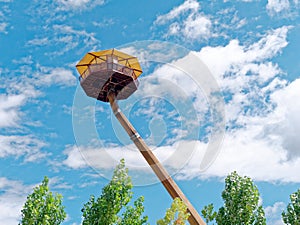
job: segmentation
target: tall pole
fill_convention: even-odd
[[[188,219],[190,225],[207,225],[202,219],[198,213],[171,177],[149,148],[144,141],[140,136],[133,126],[119,108],[117,101],[113,92],[108,93],[108,97],[112,110],[114,114],[129,136],[134,143],[137,147],[150,166],[162,183],[169,193],[173,199],[179,197],[186,205],[188,211],[190,215]]]

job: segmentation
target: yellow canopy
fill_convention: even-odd
[[[105,50],[97,52],[90,52],[85,55],[79,62],[76,66],[77,70],[81,76],[87,69],[89,65],[104,62],[107,60],[107,56],[113,56],[113,57],[118,59],[118,64],[120,64],[128,67],[133,69],[136,76],[137,78],[142,72],[142,70],[137,58],[138,57],[135,57],[119,51],[115,49],[108,49],[110,50]]]

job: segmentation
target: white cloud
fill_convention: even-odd
[[[259,0],[232,0],[234,1],[248,2],[258,1]],[[231,0],[223,0],[224,2],[228,2],[233,1]]]
[[[53,177],[49,179],[49,187],[52,189],[72,189],[73,186],[71,184],[67,184],[69,183],[63,181],[63,178],[56,176],[57,177]]]
[[[8,85],[3,84],[9,94],[4,94],[0,95],[0,128],[7,128],[0,133],[0,158],[14,157],[16,159],[20,159],[24,162],[36,162],[46,157],[50,154],[42,150],[46,145],[46,143],[31,134],[27,134],[24,124],[30,125],[37,124],[37,120],[33,123],[27,118],[26,120],[26,115],[22,108],[30,101],[34,98],[36,98],[40,95],[40,91],[37,91],[38,87],[54,84],[59,84],[70,85],[74,84],[74,78],[70,72],[62,69],[57,69],[48,74],[42,74],[43,78],[34,78],[34,76],[30,78],[26,77],[15,77],[15,79],[5,81],[9,81]],[[42,83],[41,86],[37,84]],[[58,75],[58,78],[54,77]],[[20,93],[18,94],[12,94],[14,93]],[[21,131],[21,134],[17,134]]]
[[[100,21],[102,22],[98,22],[94,21],[92,23],[95,27],[100,28],[113,26],[116,22],[113,18],[109,18],[109,19],[104,18]]]
[[[72,27],[67,25],[53,25],[54,32],[54,36],[51,43],[59,43],[63,44],[64,47],[58,52],[56,52],[56,54],[61,55],[68,51],[69,51],[76,48],[81,45],[84,45],[84,47],[90,49],[90,50],[95,48],[95,46],[99,45],[99,41],[95,38],[95,33],[88,33],[87,31],[83,30],[76,30]]]
[[[285,225],[285,224],[280,218],[279,220],[274,221],[273,220],[272,225]]]
[[[18,95],[2,95],[4,94],[0,95],[0,128],[9,127],[18,127],[19,125],[20,118],[21,116],[20,107],[25,104],[26,98],[27,97],[22,94]]]
[[[4,5],[6,6],[0,8],[0,33],[8,34],[7,29],[9,25],[8,20],[8,18],[11,13],[11,11],[8,5]],[[7,1],[3,0],[2,2],[7,3],[11,1]]]
[[[299,14],[299,1],[297,0],[268,0],[268,2],[266,6],[267,11],[270,16],[278,16],[291,17],[295,16]]]
[[[187,0],[182,4],[174,8],[166,14],[158,16],[154,23],[156,25],[163,25],[168,24],[168,31],[165,37],[170,36],[176,36],[186,40],[190,40],[205,39],[211,36],[211,29],[212,23],[210,19],[202,13],[199,12],[200,8],[199,2],[192,0]]]
[[[284,27],[269,31],[256,42],[248,45],[241,45],[238,40],[231,40],[227,46],[205,47],[198,52],[194,52],[208,67],[215,77],[220,87],[225,94],[230,95],[231,99],[227,99],[226,112],[227,121],[231,122],[230,126],[238,125],[243,126],[249,115],[265,115],[273,106],[267,102],[270,92],[275,90],[285,85],[285,81],[276,77],[283,73],[277,65],[271,62],[272,58],[281,53],[283,48],[287,46],[287,33],[290,27],[282,26]],[[156,79],[154,83],[147,79],[147,85],[141,85],[140,89],[137,93],[141,93],[141,96],[153,95],[166,96],[171,95],[174,99],[179,100],[194,99],[191,107],[198,112],[200,123],[208,122],[206,117],[202,117],[210,112],[209,104],[211,90],[208,90],[212,83],[202,78],[200,84],[196,85],[192,77],[185,73],[188,71],[182,71],[182,64],[186,65],[193,70],[191,74],[201,77],[209,77],[210,74],[203,75],[205,69],[196,61],[193,66],[192,56],[188,55],[182,59],[172,62],[172,65],[164,65],[157,68],[151,76],[151,78]],[[259,106],[255,105],[262,104]]]
[[[79,10],[85,9],[89,9],[93,8],[98,5],[102,5],[106,2],[103,0],[93,0],[95,1],[89,0],[56,0],[59,4],[63,5],[65,10],[74,9],[81,9]]]
[[[68,156],[67,157],[63,162],[63,164],[71,168],[76,169],[83,168],[87,166],[88,164],[84,159],[80,152],[79,147],[74,146],[70,147],[70,146],[64,150],[64,154]],[[89,150],[84,150],[87,151]]]
[[[64,68],[51,68],[39,66],[36,69],[40,72],[33,71],[32,69],[20,71],[18,71],[15,73],[21,72],[24,76],[15,76],[12,78],[2,79],[0,86],[8,94],[0,94],[0,128],[21,128],[24,123],[23,117],[24,119],[25,114],[22,107],[24,106],[34,99],[38,98],[42,94],[41,88],[48,87],[53,85],[66,86],[72,86],[76,85],[76,77],[74,76],[72,71]],[[30,58],[28,59],[24,58],[20,60],[15,60],[15,63],[20,63],[22,62],[31,64],[33,63]],[[30,77],[26,75],[30,73]],[[30,122],[27,118],[26,122]]]
[[[26,195],[30,192],[31,187],[27,186],[26,186],[19,181],[11,180],[8,179],[4,177],[0,177],[0,187],[1,191],[0,196],[0,224],[11,225],[19,224],[18,223],[20,219],[22,207],[26,199]]]
[[[278,13],[289,9],[290,8],[290,4],[289,0],[268,0],[267,7],[266,5],[267,10],[271,13]]]
[[[288,43],[286,39],[287,39],[287,34],[290,28],[292,27],[288,26],[283,26],[281,27],[270,31],[262,38],[256,43],[250,46],[247,52],[250,60],[255,60],[257,61],[266,59],[271,58],[280,53],[283,48],[287,46]]]
[[[288,161],[286,151],[278,142],[270,140],[267,138],[258,138],[263,127],[257,124],[256,126],[227,134],[223,142],[222,148],[217,158],[211,166],[204,172],[200,172],[200,163],[207,149],[207,143],[196,141],[179,141],[169,146],[162,146],[154,149],[154,153],[165,167],[169,168],[172,174],[177,174],[177,179],[190,179],[194,178],[205,179],[209,177],[218,177],[222,178],[226,176],[231,172],[235,170],[240,174],[249,176],[258,181],[267,181],[300,182],[300,176],[298,172],[300,169],[300,157],[292,161]],[[149,168],[142,156],[132,145],[120,147],[83,147],[70,146],[64,151],[66,158],[63,164],[71,168],[76,169],[84,168],[90,166],[96,169],[105,170],[114,168],[120,158],[125,158],[126,164],[129,168],[131,172],[146,171],[150,172]]]
[[[64,154],[68,157],[63,161],[63,164],[71,168],[76,169],[84,168],[90,166],[94,168],[109,169],[113,169],[117,164],[121,158],[125,158],[127,167],[135,167],[143,170],[147,169],[147,165],[138,151],[134,149],[133,145],[128,145],[130,146],[125,146],[126,150],[124,152],[124,147],[98,147],[80,146],[82,147],[74,146],[69,146],[64,150]]]
[[[125,146],[107,147],[72,146],[68,146],[64,151],[66,158],[63,162],[63,164],[71,168],[76,169],[84,168],[90,166],[96,169],[113,169],[118,163],[120,159],[124,158],[126,162],[126,166],[132,171],[139,171],[150,172],[152,173],[147,163],[141,154],[136,148],[133,144]],[[203,144],[199,145],[199,143],[192,141],[181,141],[169,146],[153,147],[153,152],[161,161],[163,163],[170,168],[177,169],[183,167],[187,162],[187,161],[192,154],[196,145],[198,151],[200,146],[203,151]]]
[[[76,85],[76,77],[73,75],[72,71],[62,68],[50,68],[42,67],[40,68],[41,72],[36,74],[35,75],[35,79],[36,85],[42,86],[61,85],[68,86],[72,86]]]
[[[21,211],[24,204],[26,200],[26,196],[31,193],[32,193],[33,189],[38,184],[29,185],[25,185],[20,181],[16,180],[12,180],[5,177],[0,177],[0,191],[1,189],[0,196],[0,224],[11,225],[15,225],[19,223],[21,219]],[[49,186],[54,184],[58,189],[67,188],[71,188],[65,185],[67,184],[61,182],[62,178],[55,177],[49,179]],[[62,183],[61,185],[57,185],[56,182]],[[56,187],[50,187],[51,189]]]
[[[26,70],[18,71],[16,73],[20,72],[25,75],[23,76],[15,76],[11,78],[3,79],[3,83],[1,85],[0,83],[0,87],[4,88],[8,96],[13,95],[11,96],[18,95],[24,96],[24,104],[28,102],[29,99],[37,98],[41,93],[41,91],[36,86],[36,82],[34,78],[26,76],[28,74],[32,75],[33,73],[31,69],[29,70],[31,71],[24,71]],[[15,73],[12,71],[10,71],[10,73]]]
[[[217,77],[223,76],[224,74],[237,69],[241,70],[245,66],[249,63],[256,63],[263,62],[268,59],[270,59],[282,51],[283,48],[287,46],[288,43],[286,39],[287,37],[287,33],[290,27],[284,26],[283,27],[270,31],[263,37],[257,42],[253,44],[248,46],[241,46],[238,40],[231,40],[228,45],[224,46],[210,47],[206,47],[202,48],[198,54],[199,56],[209,68],[213,74]],[[265,66],[270,67],[270,64]]]
[[[206,68],[203,68],[204,64],[201,64],[201,61],[195,55],[191,53],[180,59],[172,62],[172,63],[157,67],[154,72],[142,82],[148,85],[141,85],[137,93],[140,97],[151,96],[163,96],[164,99],[174,105],[175,109],[179,112],[181,116],[187,116],[188,112],[194,111],[199,112],[199,120],[203,119],[203,115],[209,110],[209,103],[207,99],[214,88],[212,82],[208,84],[210,78],[214,79]],[[153,104],[154,108],[150,106],[153,112],[157,112],[157,104]],[[150,117],[155,113],[149,112]],[[200,61],[194,61],[195,57]],[[196,65],[198,67],[192,67]],[[148,103],[146,107],[149,107]]]
[[[186,12],[191,11],[192,13],[196,13],[200,8],[199,2],[198,2],[194,0],[188,0],[183,3],[183,4],[179,6],[174,8],[169,12],[167,14],[158,16],[155,22],[155,23],[160,24],[164,24],[171,20],[172,20],[177,17]]]
[[[284,209],[285,211],[285,203],[281,202],[275,202],[274,205],[270,206],[269,206],[264,209],[266,218],[267,219],[267,223],[269,223],[273,225],[284,225],[283,221],[281,219],[281,214]]]
[[[227,134],[223,142],[222,148],[215,162],[202,175],[197,172],[197,157],[193,158],[187,167],[182,172],[182,178],[204,177],[202,178],[211,177],[224,177],[232,171],[236,171],[240,174],[249,176],[258,181],[267,181],[300,182],[300,176],[298,172],[300,168],[299,163],[300,163],[300,159],[298,158],[293,161],[287,161],[286,151],[280,144],[275,141],[269,140],[266,138],[259,138],[262,127],[258,125],[249,128],[237,131],[230,134]],[[193,173],[189,172],[192,168]]]
[[[53,51],[52,49],[48,49],[44,54],[48,56],[53,56],[62,55],[72,50],[76,50],[77,52],[82,51],[87,49],[90,51],[94,49],[95,47],[99,45],[100,41],[95,38],[95,33],[89,33],[84,30],[76,30],[71,26],[67,25],[55,24],[51,27],[45,26],[44,32],[37,36],[33,39],[28,41],[27,45],[31,47],[34,46],[38,47],[43,46],[49,47],[55,45],[57,50]]]
[[[28,41],[27,44],[30,45],[39,46],[43,46],[49,44],[49,40],[46,36],[45,38],[36,38]]]
[[[206,17],[202,15],[190,15],[184,22],[183,29],[183,33],[186,38],[194,40],[200,38],[208,38],[211,34],[211,26],[212,24],[210,20]]]
[[[8,25],[8,23],[2,22],[0,24],[0,33],[3,32],[1,33],[6,33],[6,29]]]
[[[17,135],[12,135],[8,136],[0,135],[0,147],[1,145],[0,154],[0,158],[12,156],[17,157],[15,158],[24,157],[24,162],[34,162],[47,156],[47,153],[41,151],[41,150],[45,145],[45,143],[29,135],[25,136]]]
[[[10,25],[11,16],[12,14],[11,5],[7,3],[9,3],[13,1],[11,0],[0,0],[0,4],[1,2],[5,3],[0,7],[0,34],[8,34],[8,29],[11,28]]]
[[[272,100],[277,106],[272,114],[269,125],[265,127],[265,133],[268,135],[273,135],[282,141],[282,145],[288,152],[288,156],[290,160],[296,159],[300,157],[300,152],[299,148],[300,142],[298,135],[300,131],[300,104],[298,100],[300,97],[300,91],[299,93],[300,85],[300,78],[287,85],[286,87],[275,92],[271,96]]]
[[[204,47],[197,54],[209,68],[217,80],[221,88],[226,95],[230,97],[226,106],[226,113],[227,121],[236,125],[237,122],[239,126],[244,126],[245,121],[245,117],[250,118],[251,115],[264,115],[272,109],[272,104],[268,103],[269,94],[276,89],[284,87],[285,81],[277,78],[282,72],[277,64],[271,62],[273,57],[281,53],[283,48],[287,46],[287,33],[290,27],[282,26],[284,27],[269,31],[256,42],[245,46],[241,45],[238,40],[231,40],[228,45],[224,46],[210,47]]]
[[[241,46],[237,40],[231,41],[226,47],[205,47],[198,53],[202,60],[206,63],[217,78],[220,85],[224,91],[230,93],[231,98],[226,105],[226,116],[228,122],[233,121],[232,131],[226,137],[224,141],[222,150],[215,163],[206,171],[209,176],[219,176],[216,174],[223,174],[223,176],[233,170],[237,170],[259,180],[275,180],[299,182],[299,177],[295,171],[299,170],[298,166],[300,153],[297,147],[300,144],[295,134],[300,133],[299,122],[300,107],[297,100],[300,97],[297,91],[300,87],[300,81],[296,80],[289,85],[285,80],[280,80],[277,76],[281,73],[280,68],[269,61],[275,56],[280,53],[287,44],[286,38],[289,27],[281,27],[268,33],[255,43],[248,46]],[[293,171],[288,177],[288,171]],[[226,159],[229,154],[231,159]],[[188,174],[189,166],[185,173]],[[237,125],[242,128],[236,128]],[[271,101],[265,100],[269,98]]]
[[[28,56],[23,57],[17,60],[15,59],[12,60],[13,63],[19,65],[25,65],[23,64],[28,65],[32,65],[34,62],[32,58],[32,55],[28,55]]]

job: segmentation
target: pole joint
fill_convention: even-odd
[[[130,138],[133,142],[134,141],[139,138],[140,138],[140,136],[138,132],[135,133],[130,136]]]

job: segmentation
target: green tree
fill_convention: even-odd
[[[83,217],[83,225],[114,225],[112,224],[121,225],[141,225],[146,223],[148,218],[146,216],[142,217],[144,210],[143,201],[143,197],[138,198],[133,204],[133,206],[128,206],[128,204],[132,198],[132,194],[133,194],[131,190],[133,186],[131,180],[130,176],[128,174],[128,170],[125,166],[125,162],[123,158],[115,169],[111,180],[108,185],[103,188],[101,196],[96,199],[92,194],[89,201],[86,203],[82,209]],[[125,209],[121,216],[119,214],[122,209]]]
[[[167,210],[164,218],[157,221],[157,225],[185,225],[188,218],[190,214],[187,211],[187,207],[184,202],[179,199],[180,198],[175,198],[172,203],[171,207],[168,209]]]
[[[134,207],[130,206],[127,206],[125,211],[122,215],[120,222],[118,222],[118,225],[139,225],[146,224],[148,219],[146,216],[142,217],[143,211],[144,213],[144,208],[143,204],[144,198],[145,197],[141,196],[134,202]]]
[[[290,197],[290,202],[287,207],[287,211],[282,212],[282,218],[285,224],[290,225],[300,225],[300,190],[299,188],[296,192],[291,194]]]
[[[259,193],[258,189],[250,178],[245,176],[243,177],[239,176],[236,172],[232,172],[225,180],[225,189],[222,193],[222,197],[224,201],[224,206],[222,207],[216,212],[214,210],[213,204],[208,205],[202,210],[202,214],[205,219],[207,223],[211,222],[215,220],[218,225],[265,225],[266,223],[265,215],[262,206],[259,206]]]
[[[48,185],[49,179],[45,176],[42,184],[37,187],[35,187],[33,193],[27,196],[27,199],[24,206],[23,205],[21,223],[19,224],[26,225],[57,225],[62,223],[66,217],[66,214],[64,210],[64,206],[62,204],[62,195],[58,194],[53,195],[53,194],[49,189]]]

